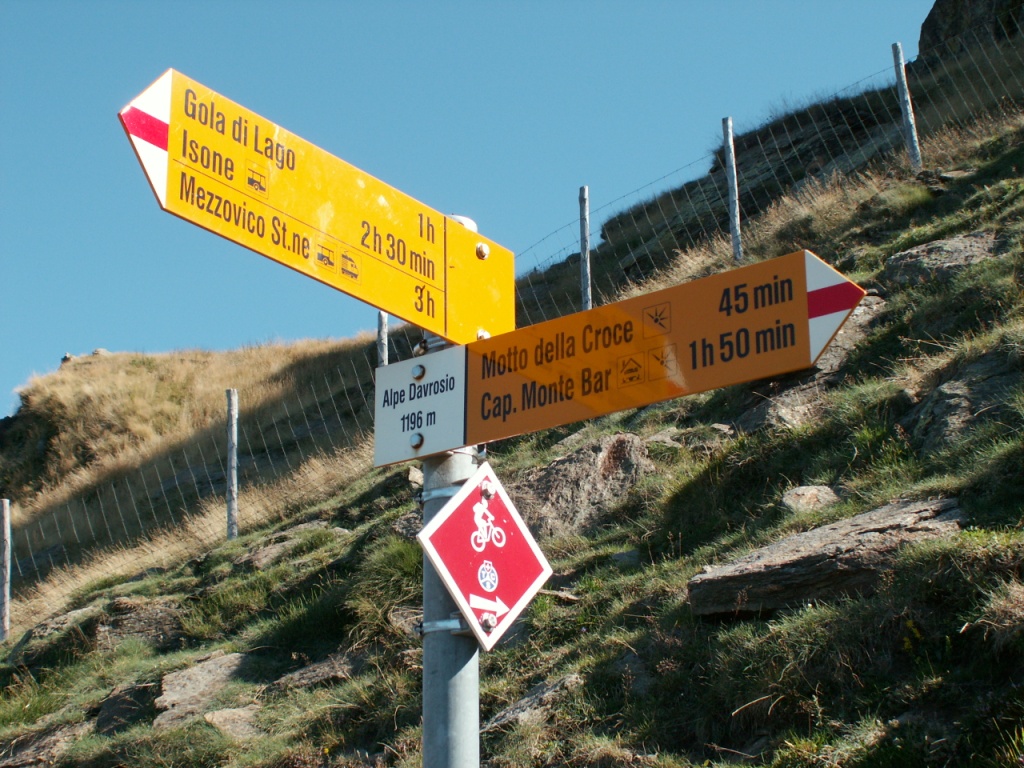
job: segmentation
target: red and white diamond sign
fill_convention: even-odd
[[[491,650],[529,603],[552,573],[551,568],[490,466],[484,462],[459,491],[431,520],[416,537],[484,650]]]

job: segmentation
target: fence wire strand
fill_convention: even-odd
[[[169,536],[178,552],[188,552],[190,536],[215,540],[224,519],[202,512],[224,494],[227,481],[226,441],[222,425],[215,420],[196,440],[144,463],[138,470],[95,485],[54,506],[36,511],[12,531],[14,584],[30,585],[58,567],[71,567],[105,547],[130,547],[161,532],[189,530],[189,535]],[[745,222],[769,212],[782,195],[800,191],[805,184],[845,177],[860,178],[869,167],[904,167],[906,154],[893,70],[875,72],[821,102],[774,117],[760,127],[736,136],[741,215]],[[339,455],[344,473],[364,472],[368,467],[355,453],[371,439],[376,351],[372,342],[350,347],[326,369],[296,375],[289,393],[267,404],[241,390],[239,485],[252,491],[281,485],[284,508],[301,506],[305,491],[285,481],[316,461],[324,463]],[[591,251],[594,301],[604,304],[670,266],[681,253],[728,238],[726,185],[723,159],[713,151],[634,191],[591,209]],[[971,122],[987,115],[1019,112],[1024,102],[1024,34],[1013,19],[991,19],[960,36],[942,41],[907,65],[909,85],[922,138],[945,128],[969,129]],[[536,324],[579,309],[579,221],[574,219],[537,241],[517,256],[522,269],[515,285],[518,324]],[[415,327],[393,326],[388,341],[391,360],[409,358],[421,340]],[[243,532],[246,526],[244,499],[239,513]]]

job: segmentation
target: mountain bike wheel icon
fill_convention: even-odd
[[[470,541],[471,545],[476,552],[483,552],[488,542],[492,543],[499,548],[504,546],[506,539],[504,531],[499,527],[489,524],[483,528],[472,533],[470,537]]]

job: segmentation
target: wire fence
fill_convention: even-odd
[[[13,623],[24,627],[65,601],[86,580],[172,565],[226,538],[224,502],[228,479],[226,418],[212,420],[186,443],[154,453],[127,468],[110,471],[103,479],[79,485],[61,501],[15,500],[12,531]],[[292,515],[331,495],[371,466],[373,420],[373,381],[377,360],[375,345],[369,341],[343,345],[334,353],[292,373],[286,395],[270,399],[239,387],[240,417],[238,431],[239,522],[243,531]],[[906,169],[906,155],[894,70],[890,67],[871,74],[825,100],[775,116],[759,128],[736,136],[735,145],[741,219],[753,222],[784,195],[798,194],[810,184],[854,179],[871,170]],[[591,251],[594,305],[614,300],[629,285],[642,282],[670,265],[679,254],[728,237],[728,204],[723,152],[717,151],[695,160],[641,188],[591,210],[591,220],[601,222],[590,238],[599,245]],[[921,139],[950,128],[967,129],[982,116],[1020,113],[1024,100],[1024,18],[992,18],[959,36],[927,46],[906,68]],[[579,224],[573,220],[517,255],[518,264],[531,264],[517,279],[517,325],[529,325],[581,309]],[[418,329],[400,325],[388,339],[390,360],[407,359],[421,340]]]

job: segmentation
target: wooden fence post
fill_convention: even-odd
[[[731,117],[725,117],[723,121],[723,130],[728,192],[729,218],[732,248],[734,259],[737,263],[742,261],[742,243],[741,238],[738,181],[734,145],[733,122]]]
[[[897,42],[892,45],[902,119],[904,136],[912,169],[916,174],[922,170],[922,160],[914,113],[907,82],[905,64],[901,43]]]
[[[583,310],[588,310],[592,308],[592,297],[589,231],[590,227],[589,190],[587,186],[582,186],[579,193],[580,213],[580,246],[581,268],[581,301]]]
[[[10,630],[11,553],[11,534],[10,503],[9,499],[2,499],[2,521],[0,521],[0,643],[8,638]]]
[[[384,366],[388,365],[389,359],[388,319],[388,314],[382,310],[378,312],[377,350],[378,360],[378,366]]]
[[[226,500],[227,504],[227,539],[231,540],[238,537],[238,421],[238,394],[236,389],[226,389],[228,408],[228,426],[227,435],[228,443]]]

